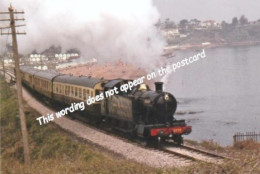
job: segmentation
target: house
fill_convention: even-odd
[[[199,25],[204,28],[217,27],[218,25],[218,23],[214,20],[208,20],[203,22]]]
[[[69,53],[65,54],[55,54],[55,58],[58,60],[66,60],[76,58],[80,57],[79,56],[79,54],[77,53]]]
[[[173,28],[169,29],[165,29],[163,35],[166,37],[175,37],[180,35],[179,30],[178,28]]]
[[[47,57],[43,54],[30,54],[28,60],[28,61],[33,62],[35,62],[48,61],[48,57]]]

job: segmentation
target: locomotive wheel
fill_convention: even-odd
[[[178,135],[173,138],[173,139],[176,144],[179,145],[183,144],[183,137],[180,135]]]
[[[164,139],[160,137],[151,137],[153,138],[148,138],[147,141],[147,145],[151,147],[160,147],[160,146],[164,141]]]

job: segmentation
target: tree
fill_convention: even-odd
[[[193,19],[192,19],[189,21],[196,25],[198,25],[201,21],[195,18]]]
[[[35,49],[30,53],[33,54],[38,54],[37,50]]]
[[[67,50],[66,49],[66,53],[70,54],[71,53],[76,53],[80,54],[80,51],[76,48],[72,48]]]
[[[231,22],[232,26],[237,26],[238,24],[238,18],[236,17],[235,16],[232,20],[232,24]]]
[[[226,30],[224,29],[228,28],[229,24],[225,21],[222,21],[221,24],[222,29]]]
[[[164,24],[164,28],[167,29],[174,28],[176,26],[175,23],[168,18],[166,18]]]
[[[187,24],[188,24],[188,20],[184,19],[180,21],[179,26],[182,28],[186,28]]]
[[[239,22],[241,25],[245,25],[248,24],[248,19],[243,15],[242,15],[239,20]]]

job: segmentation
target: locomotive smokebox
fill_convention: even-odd
[[[155,88],[156,92],[162,92],[163,90],[163,82],[155,82]]]

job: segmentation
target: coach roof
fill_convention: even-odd
[[[112,80],[107,83],[106,83],[104,87],[107,88],[111,88],[118,84],[119,83],[125,80],[121,79],[115,79],[113,80]]]
[[[65,75],[59,75],[61,76],[57,76],[54,80],[54,82],[57,82],[69,84],[83,86],[93,88],[95,87],[95,85],[103,81],[103,80],[97,78],[93,78],[84,76],[81,76],[77,77],[79,76]]]
[[[28,66],[20,66],[20,70],[23,72],[33,75],[37,72],[40,70],[38,70]]]
[[[46,79],[51,81],[53,78],[59,75],[61,75],[55,71],[52,71],[48,70],[46,71],[39,71],[34,74],[34,76]]]

